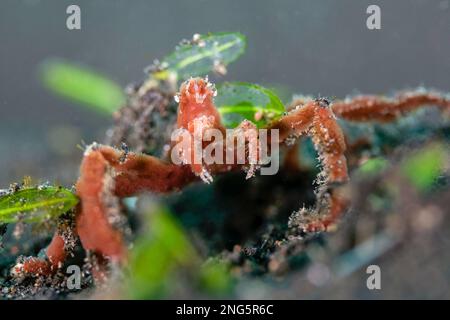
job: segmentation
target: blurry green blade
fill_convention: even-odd
[[[180,46],[171,54],[167,56],[162,60],[162,64],[167,66],[168,70],[175,72],[180,80],[186,79],[192,77],[205,75],[214,70],[217,65],[221,65],[225,66],[237,59],[245,50],[246,44],[245,36],[239,33],[214,33],[202,36],[194,43],[185,44]]]
[[[372,176],[378,174],[388,167],[388,161],[385,159],[381,157],[377,157],[369,159],[361,165],[358,169],[359,173],[364,175],[365,176]]]
[[[149,229],[137,240],[131,253],[130,266],[129,292],[132,298],[154,298],[162,296],[176,278],[173,271],[179,268],[189,268],[198,263],[199,257],[195,249],[190,242],[183,228],[167,208],[161,205],[155,205],[155,207],[150,209],[149,220]]]
[[[85,105],[91,110],[105,114],[110,114],[117,110],[125,101],[123,91],[119,85],[105,77],[87,68],[59,59],[52,59],[45,62],[42,66],[40,75],[43,83],[49,90],[63,97],[76,101]]]
[[[37,187],[33,188],[29,188],[17,191],[7,195],[0,197],[0,223],[10,223],[19,221],[30,222],[41,222],[47,219],[56,217],[66,212],[72,208],[78,203],[78,199],[70,190],[58,187],[48,187],[42,188]]]
[[[203,264],[199,271],[199,277],[201,288],[207,292],[207,293],[217,295],[230,293],[233,288],[233,279],[229,271],[229,266],[224,262],[218,259],[211,259]]]
[[[234,128],[245,119],[253,122],[259,127],[264,127],[271,121],[282,115],[285,109],[283,104],[276,94],[266,88],[253,84],[241,82],[229,82],[218,86],[217,91],[217,96],[215,99],[215,103],[222,117],[222,121],[227,128]]]
[[[447,155],[445,147],[441,143],[436,143],[428,146],[419,152],[416,153],[404,160],[401,168],[402,172],[416,188],[422,191],[428,191],[444,169],[445,163],[447,159]]]
[[[162,207],[152,215],[150,226],[153,237],[162,243],[165,249],[174,260],[180,263],[189,263],[190,260],[197,259],[195,250],[191,244],[185,231],[173,215],[164,207]]]

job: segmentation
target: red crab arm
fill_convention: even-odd
[[[113,168],[115,184],[114,189],[114,195],[120,197],[129,197],[141,192],[148,191],[156,193],[165,193],[181,189],[196,178],[188,165],[180,166],[166,162],[152,156],[142,154],[128,153],[123,160],[123,153],[116,149],[106,146],[101,146],[95,151],[100,154],[103,159]]]
[[[450,98],[438,93],[431,93],[412,92],[399,95],[391,100],[381,96],[360,96],[343,101],[337,101],[332,104],[332,109],[334,113],[345,120],[356,121],[362,121],[375,120],[383,122],[389,122],[394,120],[403,114],[410,112],[425,106],[436,106],[448,111],[450,111]]]
[[[123,153],[111,147],[98,145],[93,145],[86,153],[83,159],[80,170],[81,174],[76,186],[78,196],[82,200],[77,209],[76,220],[76,231],[84,248],[120,261],[125,258],[125,248],[121,232],[110,223],[108,213],[110,209],[109,204],[118,197],[128,197],[144,191],[160,193],[168,192],[179,189],[196,178],[188,166],[178,166],[164,162],[152,156],[130,153],[125,158]],[[56,271],[63,263],[67,255],[64,245],[64,240],[57,231],[46,251],[47,259],[33,258],[27,258],[19,270],[29,274],[47,275]]]
[[[327,102],[318,100],[316,101],[311,101],[289,112],[289,113],[270,125],[269,129],[279,129],[280,142],[284,141],[291,136],[297,137],[301,135],[306,134],[311,137],[319,156],[324,169],[323,174],[324,182],[330,183],[339,182],[345,182],[348,178],[346,159],[344,155],[346,148],[344,137],[341,128],[337,123],[334,115]]]
[[[125,157],[123,153],[111,147],[105,146],[95,146],[85,154],[81,167],[81,175],[76,187],[78,194],[82,201],[81,208],[76,220],[77,232],[84,248],[114,259],[123,260],[126,251],[123,243],[122,232],[113,226],[109,218],[111,209],[108,205],[113,198],[131,196],[144,191],[162,193],[180,189],[195,178],[189,167],[170,164],[151,156],[132,153],[128,153]]]
[[[46,275],[50,274],[60,268],[62,264],[66,258],[67,254],[64,247],[64,240],[62,236],[57,232],[56,232],[51,242],[47,248],[46,253],[47,259],[44,259],[33,257],[28,258],[23,262],[22,266],[15,266],[13,271],[16,273],[22,273],[38,275]]]
[[[288,138],[292,136],[299,136],[307,133],[311,126],[314,118],[315,112],[315,101],[312,101],[304,105],[297,107],[270,125],[269,128],[270,130],[275,129],[279,129],[279,137],[280,143],[284,141]]]

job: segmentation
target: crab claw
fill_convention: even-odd
[[[180,99],[180,103],[186,102],[187,103],[193,103],[201,105],[207,100],[212,101],[212,99],[216,94],[216,90],[214,84],[208,81],[208,78],[200,78],[192,78],[188,80],[181,85],[179,95]]]
[[[214,128],[221,128],[220,115],[213,103],[213,97],[216,96],[216,90],[214,85],[209,82],[207,78],[191,78],[181,85],[177,98],[179,102],[178,117],[177,124],[179,128],[184,128],[188,129],[190,123],[195,119],[202,116],[213,117]]]
[[[206,183],[211,183],[213,179],[210,173],[204,167],[203,162],[202,149],[212,142],[203,140],[206,131],[212,129],[217,129],[223,132],[226,130],[221,123],[220,115],[213,102],[213,97],[217,95],[214,85],[209,82],[207,78],[191,78],[182,84],[177,99],[179,102],[177,125],[179,129],[186,129],[190,135],[191,140],[188,145],[188,147],[184,147],[184,156],[192,160],[192,162],[185,161],[191,164],[191,170]]]

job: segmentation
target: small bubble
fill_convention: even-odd
[[[219,60],[215,60],[214,62],[213,69],[216,73],[222,76],[226,75],[227,71],[225,64],[221,61]]]

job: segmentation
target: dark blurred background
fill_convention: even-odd
[[[5,186],[27,175],[38,181],[49,179],[54,182],[69,183],[75,179],[81,152],[75,145],[82,141],[102,140],[111,119],[94,114],[48,92],[38,81],[37,66],[48,57],[61,57],[84,64],[108,76],[123,85],[143,78],[143,68],[172,50],[181,39],[191,37],[193,33],[202,33],[220,31],[239,31],[248,36],[247,53],[231,66],[225,79],[247,81],[265,84],[281,84],[297,93],[342,97],[350,93],[388,93],[394,90],[421,85],[449,91],[448,78],[450,67],[450,18],[449,1],[411,0],[383,1],[336,0],[310,1],[303,0],[281,1],[270,0],[250,1],[235,0],[223,1],[191,0],[187,1],[101,0],[90,1],[40,0],[2,0],[0,4],[0,149],[0,185]],[[71,4],[78,4],[81,8],[82,30],[66,30],[66,7]],[[366,10],[369,4],[378,4],[381,8],[382,30],[367,30],[366,25]]]

